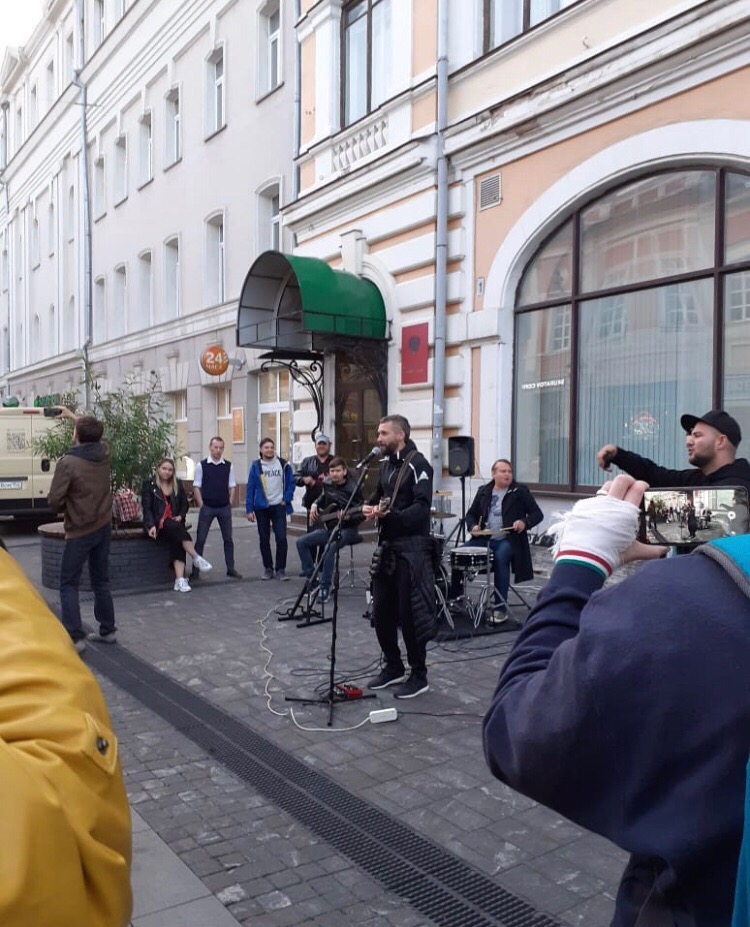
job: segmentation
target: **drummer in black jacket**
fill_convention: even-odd
[[[485,546],[489,542],[493,555],[494,586],[499,600],[498,607],[493,610],[490,622],[501,623],[507,619],[507,599],[510,581],[510,570],[512,566],[515,582],[519,583],[533,578],[533,569],[527,531],[542,521],[544,515],[526,485],[518,483],[513,479],[512,464],[506,459],[498,459],[492,467],[493,480],[479,489],[466,515],[466,527],[471,535],[468,546]],[[508,530],[496,536],[482,535],[481,531],[499,532],[502,528]]]
[[[369,689],[383,689],[393,685],[395,698],[411,698],[427,692],[426,643],[436,635],[436,603],[434,573],[434,542],[430,535],[430,513],[433,491],[433,469],[410,439],[410,423],[402,415],[389,415],[380,420],[377,444],[386,457],[381,466],[379,483],[370,505],[363,507],[363,515],[378,518],[380,541],[373,563],[373,611],[376,633],[385,661],[384,669],[367,684]],[[405,682],[405,670],[398,642],[400,624],[411,674]]]

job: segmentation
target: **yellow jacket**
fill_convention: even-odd
[[[0,549],[0,924],[4,927],[122,927],[128,923],[132,905],[130,883],[131,841],[130,815],[118,757],[118,747],[99,686],[72,646],[66,632],[9,554]]]

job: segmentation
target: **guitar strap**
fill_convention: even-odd
[[[401,484],[405,476],[408,465],[417,452],[417,450],[415,449],[410,451],[408,455],[404,459],[396,480],[391,496],[392,502],[395,502]]]

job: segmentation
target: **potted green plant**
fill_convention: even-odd
[[[104,440],[109,445],[113,492],[116,503],[113,507],[113,543],[111,553],[111,581],[113,589],[124,588],[165,581],[169,575],[161,557],[155,558],[153,542],[142,531],[139,504],[141,483],[153,473],[162,457],[174,457],[177,450],[174,425],[157,376],[153,373],[145,385],[140,377],[130,377],[117,389],[104,393],[96,379],[89,379],[89,392],[92,398],[90,412],[104,423]],[[62,523],[56,522],[39,528],[42,539],[42,583],[49,588],[57,588],[63,539]],[[73,421],[62,417],[48,432],[34,442],[33,452],[57,461],[68,449],[73,441]],[[77,393],[62,396],[62,404],[76,412],[80,411]],[[117,541],[129,541],[127,545],[118,546]]]

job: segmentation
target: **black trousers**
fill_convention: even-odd
[[[403,668],[403,662],[398,642],[398,628],[400,624],[409,665],[413,673],[426,676],[426,643],[420,644],[417,639],[411,608],[411,583],[409,565],[404,559],[397,557],[395,571],[391,576],[374,576],[372,582],[373,604],[373,614],[377,638],[388,667],[397,670]]]
[[[170,565],[176,561],[186,563],[186,553],[181,543],[186,540],[190,542],[191,538],[183,523],[175,521],[167,518],[157,534],[157,541],[168,548]]]

